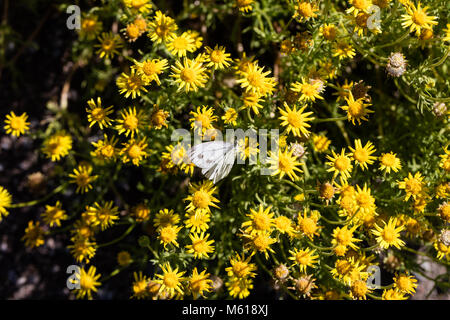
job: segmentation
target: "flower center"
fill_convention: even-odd
[[[210,55],[210,57],[211,61],[215,63],[219,63],[223,61],[224,59],[224,55],[222,51],[218,50],[213,50]]]
[[[394,229],[389,227],[386,227],[383,231],[383,235],[382,233],[383,238],[386,242],[391,243],[395,241],[397,237]]]
[[[130,158],[136,159],[140,157],[142,152],[141,148],[138,145],[134,145],[130,147],[128,151],[128,154]]]
[[[167,273],[164,277],[164,284],[169,288],[175,288],[178,284],[179,283],[178,278],[175,273]]]
[[[195,193],[192,201],[195,207],[198,208],[204,209],[207,208],[210,201],[210,199],[209,195],[205,192],[201,190],[196,192]]]
[[[97,107],[91,111],[91,112],[92,117],[96,120],[99,121],[103,120],[105,118],[106,114],[105,110],[103,108]]]
[[[415,11],[412,16],[412,20],[416,25],[423,26],[426,22],[426,14],[421,10],[419,11]]]
[[[252,72],[248,74],[247,79],[250,85],[251,85],[254,87],[255,87],[259,88],[263,86],[263,76],[260,74],[256,72]]]
[[[80,280],[80,286],[85,289],[89,289],[93,287],[93,284],[94,282],[91,276],[87,275],[84,275]]]
[[[394,165],[395,161],[395,156],[394,156],[391,154],[386,154],[382,157],[381,161],[384,166],[391,167]]]
[[[350,164],[350,159],[343,157],[339,157],[335,162],[335,168],[339,170],[337,171],[344,171],[348,169]]]
[[[297,128],[299,128],[303,126],[303,121],[301,116],[299,116],[299,114],[295,112],[291,112],[287,115],[287,119],[289,123],[293,126]]]
[[[190,68],[185,68],[187,69],[183,69],[180,74],[180,77],[183,81],[191,83],[194,82],[195,78],[195,74],[194,70]]]
[[[127,129],[131,130],[135,130],[138,126],[138,119],[136,116],[132,115],[128,115],[124,120],[124,125]]]
[[[19,117],[13,117],[10,121],[10,125],[12,129],[17,130],[21,129],[25,127],[25,122],[23,118]]]
[[[314,14],[310,3],[306,2],[303,2],[299,4],[298,9],[298,13],[304,17],[307,18],[313,16],[313,14]]]
[[[363,114],[363,106],[360,102],[356,101],[352,102],[349,102],[348,106],[348,110],[351,116],[356,117],[361,117]]]

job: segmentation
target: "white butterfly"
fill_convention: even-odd
[[[231,170],[233,166],[236,155],[236,145],[232,143],[221,141],[212,141],[199,144],[189,149],[187,153],[191,161],[198,167],[202,168],[202,174],[215,183],[227,176]]]

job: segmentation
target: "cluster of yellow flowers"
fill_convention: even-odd
[[[149,0],[120,0],[120,32],[105,31],[105,24],[95,10],[82,15],[79,42],[95,50],[94,62],[122,66],[115,81],[122,107],[103,106],[108,97],[87,98],[86,116],[91,139],[73,134],[69,128],[57,130],[44,138],[41,149],[45,157],[68,168],[55,195],[73,186],[83,208],[66,208],[62,198],[46,205],[39,221],[30,220],[23,237],[26,247],[43,246],[50,229],[68,225],[70,244],[66,247],[77,263],[82,265],[75,297],[90,299],[105,280],[91,263],[101,248],[123,242],[130,233],[139,237],[139,248],[152,255],[152,276],[145,275],[142,268],[133,274],[130,297],[139,299],[221,298],[224,284],[230,297],[242,299],[250,295],[259,276],[265,272],[273,281],[273,287],[295,299],[374,299],[403,300],[414,294],[420,269],[409,270],[398,262],[404,252],[425,255],[448,268],[450,259],[450,185],[449,116],[443,96],[434,96],[432,131],[441,151],[439,155],[432,153],[426,159],[406,158],[402,138],[417,136],[407,132],[400,138],[380,118],[392,116],[413,125],[419,120],[404,117],[393,108],[383,106],[381,77],[374,89],[362,80],[350,80],[351,69],[363,59],[377,67],[384,66],[406,102],[408,108],[423,98],[412,98],[396,80],[403,76],[413,85],[421,68],[430,67],[437,76],[449,53],[450,25],[436,39],[432,29],[439,24],[433,8],[407,0],[347,0],[347,7],[311,0],[289,1],[284,9],[289,21],[269,25],[281,35],[271,40],[278,48],[274,72],[238,48],[241,57],[233,59],[231,51],[220,45],[204,46],[205,31],[183,30],[175,19],[155,8]],[[255,170],[249,166],[235,170],[237,174],[216,185],[207,179],[196,182],[196,166],[189,161],[186,145],[170,139],[171,131],[184,124],[205,140],[216,140],[218,130],[229,128],[279,128],[282,132],[277,142],[278,150],[270,153],[266,165],[259,158]],[[409,75],[405,73],[408,65],[402,54],[381,57],[367,46],[379,49],[396,46],[407,40],[417,46],[434,45],[433,39],[446,43],[445,57],[429,66],[421,65]],[[271,17],[257,0],[237,0],[223,6],[241,18],[256,19],[258,34]],[[4,120],[6,133],[17,138],[31,132],[27,114],[17,115],[11,111]],[[394,278],[388,284],[374,288],[369,285],[370,266],[390,265]],[[130,204],[119,188],[120,174],[128,170],[134,172],[131,190],[139,190],[137,205]],[[117,255],[117,267],[111,276],[135,266],[143,251],[121,250]],[[392,20],[399,17],[406,33],[390,43],[376,42]],[[262,147],[246,138],[238,142],[239,157],[244,160],[257,156]],[[0,222],[15,206],[10,193],[0,185]],[[124,233],[110,242],[98,243],[98,236],[123,225],[128,226]],[[435,249],[419,252],[407,245],[409,241]],[[381,10],[384,18],[373,25],[374,6]],[[260,176],[258,170],[265,166],[270,169],[271,176]],[[433,83],[428,91],[421,92],[427,97],[437,85]],[[387,136],[399,139],[394,143],[386,142]]]

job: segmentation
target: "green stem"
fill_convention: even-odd
[[[19,208],[37,205],[38,204],[44,202],[50,198],[54,195],[59,193],[63,191],[69,184],[69,182],[67,182],[63,184],[56,188],[51,192],[44,197],[43,198],[27,202],[18,203],[7,206],[9,208]]]
[[[129,228],[119,237],[109,242],[103,244],[99,244],[97,247],[97,248],[101,248],[104,247],[109,246],[118,242],[125,238],[134,228],[136,225],[136,223],[132,223]]]
[[[312,121],[315,123],[332,122],[347,120],[347,116],[341,116],[343,117],[330,118],[316,119]]]

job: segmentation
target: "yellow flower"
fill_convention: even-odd
[[[186,206],[186,210],[188,213],[193,212],[205,212],[210,213],[211,211],[210,207],[220,208],[215,204],[219,202],[213,195],[217,193],[217,189],[211,181],[206,180],[201,183],[197,184],[193,183],[189,185],[189,189],[190,195],[183,200],[191,202]]]
[[[345,111],[347,111],[347,115],[348,121],[352,121],[353,124],[355,124],[355,120],[357,121],[359,126],[361,124],[361,120],[368,121],[366,117],[369,113],[373,113],[373,111],[368,109],[368,107],[372,104],[365,104],[363,98],[362,98],[355,100],[350,90],[349,94],[349,98],[345,97],[345,99],[347,103],[347,105],[339,107],[341,108]]]
[[[209,292],[212,290],[212,286],[213,280],[209,279],[210,275],[209,273],[206,273],[206,269],[204,270],[200,273],[198,273],[197,268],[198,267],[195,267],[191,276],[189,279],[189,289],[192,294],[194,299],[201,297],[205,298],[204,293]]]
[[[258,93],[248,92],[243,92],[241,97],[243,105],[242,106],[239,110],[247,109],[251,109],[257,115],[259,115],[259,109],[263,109],[263,106],[259,104],[262,100],[261,101],[261,97]]]
[[[46,233],[42,227],[40,226],[40,222],[33,223],[35,222],[29,220],[27,228],[25,229],[25,233],[21,240],[24,241],[26,246],[30,248],[38,247],[44,244],[44,237]]]
[[[367,169],[368,169],[368,164],[373,164],[376,157],[371,155],[375,152],[375,149],[373,145],[369,140],[363,148],[360,139],[356,139],[355,142],[355,146],[354,148],[350,147],[349,148],[352,152],[351,156],[355,163],[356,164],[360,166],[362,170]]]
[[[127,266],[133,262],[133,261],[129,252],[127,251],[122,251],[117,254],[117,261],[119,265],[119,266],[123,267]]]
[[[232,277],[225,283],[228,289],[229,295],[233,298],[237,298],[242,299],[246,298],[250,294],[250,290],[253,289],[253,282],[251,278],[240,278]]]
[[[311,78],[308,82],[304,77],[301,82],[296,82],[292,84],[291,90],[295,92],[301,93],[300,97],[299,98],[300,101],[304,100],[313,102],[317,99],[319,99],[323,100],[324,99],[320,95],[323,90],[323,82],[321,81],[313,81]]]
[[[92,218],[91,225],[95,226],[99,225],[103,231],[104,230],[113,225],[119,218],[118,213],[118,207],[113,207],[113,201],[109,201],[101,205],[96,201],[92,206],[88,206],[86,210],[88,215]]]
[[[408,294],[412,294],[415,293],[415,288],[417,288],[417,280],[411,276],[406,274],[399,274],[401,275],[397,275],[393,278],[394,284],[394,288],[397,288],[400,292]]]
[[[254,271],[258,270],[255,264],[250,262],[251,260],[251,256],[245,258],[243,253],[241,257],[238,253],[234,257],[230,257],[230,267],[225,268],[226,273],[230,277],[241,278],[246,278],[248,277],[253,278],[257,275]]]
[[[185,280],[184,275],[185,271],[178,272],[178,267],[173,270],[169,263],[165,263],[164,265],[159,265],[162,270],[163,274],[156,274],[157,280],[154,281],[162,286],[159,288],[159,294],[167,294],[170,299],[177,293],[183,296],[183,291],[181,286],[182,284],[181,282]]]
[[[117,78],[116,83],[119,89],[119,93],[125,95],[125,98],[132,97],[133,100],[137,96],[141,96],[141,92],[149,92],[144,86],[146,85],[146,81],[144,79],[140,74],[136,73],[136,69],[131,69],[130,74],[123,73]]]
[[[436,240],[433,245],[437,252],[437,258],[440,260],[444,258],[445,256],[446,260],[450,260],[450,245],[445,244],[444,242],[440,240]]]
[[[337,35],[338,31],[335,25],[331,24],[324,24],[319,28],[320,33],[326,40],[331,41],[335,40],[335,39]]]
[[[237,111],[233,108],[228,108],[225,113],[224,115],[221,119],[227,124],[231,124],[234,126],[238,125],[237,124],[236,120],[237,120],[238,115]]]
[[[285,233],[291,237],[295,236],[294,235],[295,230],[294,229],[292,220],[285,216],[277,216],[274,221],[275,227],[280,233],[285,234]]]
[[[150,1],[151,0],[122,0],[125,6],[130,9],[134,12],[139,12],[145,14],[149,13],[151,11],[152,5]]]
[[[446,26],[447,28],[443,30],[445,33],[445,37],[444,35],[443,41],[450,42],[450,24],[447,24]]]
[[[359,239],[353,237],[353,233],[357,227],[358,226],[355,226],[349,229],[348,229],[347,225],[343,227],[336,227],[333,231],[332,237],[333,235],[332,244],[335,246],[340,246],[349,247],[356,250],[358,247],[355,243],[355,242],[359,242],[363,240]]]
[[[309,216],[307,210],[305,209],[303,213],[303,215],[299,212],[297,219],[297,230],[299,231],[310,239],[313,240],[314,236],[320,236],[320,235],[319,231],[321,227],[317,225],[318,221],[318,216],[311,213]]]
[[[353,81],[352,80],[349,84],[347,78],[342,85],[340,84],[336,84],[336,90],[338,91],[332,94],[337,96],[336,101],[338,102],[345,99],[346,98],[348,98],[354,85]]]
[[[12,202],[12,197],[10,193],[4,188],[1,185],[0,187],[0,222],[1,222],[3,217],[5,217],[9,215],[9,213],[7,209],[11,204]]]
[[[241,78],[236,81],[238,82],[245,91],[255,93],[263,97],[273,92],[276,82],[275,78],[266,76],[270,74],[270,71],[264,72],[264,67],[260,67],[256,64],[248,64],[248,65],[245,71],[241,71],[240,74]]]
[[[266,260],[268,257],[268,251],[274,253],[274,250],[270,247],[272,244],[277,242],[277,240],[270,237],[270,233],[266,232],[268,233],[258,233],[251,235],[243,233],[242,236],[247,239],[243,247],[247,249],[251,249],[253,253],[264,253]]]
[[[77,280],[74,281],[79,284],[80,288],[75,290],[77,299],[82,299],[86,296],[90,300],[92,300],[92,292],[97,292],[97,287],[102,284],[97,280],[101,277],[101,274],[96,274],[96,269],[94,266],[90,266],[87,272],[85,271],[84,267],[80,269],[80,272],[75,273]]]
[[[390,153],[382,153],[380,157],[379,156],[380,166],[379,170],[383,170],[387,173],[390,173],[391,171],[398,172],[401,168],[401,162],[399,158],[397,158],[396,154],[392,152],[388,152]]]
[[[45,210],[41,215],[44,222],[50,226],[51,228],[55,225],[59,227],[61,226],[61,220],[67,220],[68,216],[66,215],[66,211],[62,209],[61,204],[58,200],[54,206],[48,205],[46,205]]]
[[[282,121],[281,126],[287,126],[287,133],[291,132],[297,137],[304,136],[308,137],[310,133],[307,129],[311,126],[307,122],[311,121],[315,118],[309,116],[313,114],[313,112],[302,112],[307,108],[305,106],[298,110],[296,106],[292,109],[291,109],[286,102],[284,102],[285,111],[279,108],[281,115],[279,118]]]
[[[118,150],[116,147],[116,145],[118,141],[116,137],[114,137],[108,138],[106,134],[103,135],[104,139],[103,140],[99,140],[96,142],[92,142],[92,145],[96,148],[95,150],[91,152],[91,156],[95,157],[102,161],[108,161],[113,160],[117,156]]]
[[[313,18],[317,17],[316,11],[317,12],[318,11],[318,7],[316,3],[312,3],[308,1],[304,1],[298,0],[296,5],[295,6],[295,12],[292,18],[296,18],[299,22],[310,20],[308,19]]]
[[[272,153],[268,161],[270,165],[270,169],[272,173],[271,176],[279,175],[281,180],[286,174],[293,181],[300,179],[296,172],[303,173],[303,171],[297,167],[301,165],[301,164],[293,154],[293,149],[289,150],[287,148],[284,152],[278,149],[278,155]]]
[[[149,30],[148,34],[150,38],[153,42],[160,43],[166,42],[168,38],[171,38],[174,34],[174,33],[178,28],[175,22],[172,18],[165,15],[160,11],[156,11],[153,21],[149,23]]]
[[[85,262],[85,263],[89,263],[90,259],[95,255],[96,251],[96,246],[97,246],[95,242],[91,242],[88,238],[78,237],[74,237],[73,239],[72,237],[73,244],[68,246],[68,249],[71,249],[70,252],[79,264],[80,263]]]
[[[173,226],[177,224],[180,220],[180,216],[171,209],[172,210],[166,209],[161,209],[155,216],[154,221],[154,225],[158,230],[165,227],[169,226]]]
[[[383,220],[384,225],[385,226],[381,227],[376,224],[375,226],[375,230],[372,230],[372,232],[377,238],[377,242],[383,249],[387,249],[391,246],[394,246],[399,249],[406,244],[400,238],[400,232],[406,228],[402,225],[397,228],[397,218],[393,218],[391,217],[387,223]]]
[[[191,37],[189,33],[185,32],[180,35],[172,34],[167,40],[167,48],[171,54],[175,55],[179,58],[185,57],[188,52],[193,52],[197,49],[194,43],[194,39]]]
[[[79,193],[85,193],[92,189],[92,187],[91,183],[99,177],[95,175],[91,176],[93,169],[91,165],[81,164],[79,166],[72,171],[74,172],[68,175],[68,177],[74,179],[69,182],[77,184],[77,187],[76,192]]]
[[[313,135],[312,140],[314,148],[315,151],[321,153],[322,153],[328,150],[329,145],[331,144],[331,140],[330,140],[324,135]]]
[[[186,213],[185,216],[186,220],[184,220],[185,227],[188,229],[190,228],[190,232],[193,233],[198,233],[206,231],[209,227],[208,223],[210,222],[211,217],[209,213],[205,212],[194,212],[190,213]]]
[[[10,135],[18,137],[22,134],[26,134],[24,133],[29,130],[29,126],[30,124],[31,123],[27,122],[28,115],[25,113],[21,114],[23,115],[18,116],[12,111],[11,110],[10,114],[6,115],[6,118],[4,122],[5,123],[4,130],[5,128],[7,134],[12,134]]]
[[[125,28],[121,30],[125,37],[129,42],[133,42],[135,41],[141,36],[142,32],[140,28],[135,24],[133,23],[129,23]]]
[[[192,244],[188,245],[185,246],[187,250],[187,253],[193,254],[194,258],[198,259],[209,258],[209,254],[214,252],[214,245],[213,247],[214,240],[209,240],[208,242],[209,234],[205,234],[205,232],[201,232],[200,234],[197,233],[193,234],[189,234],[189,238],[191,239]]]
[[[99,44],[95,45],[95,47],[99,48],[96,52],[96,54],[98,54],[100,58],[104,58],[107,59],[112,58],[117,54],[118,56],[119,52],[118,49],[122,48],[123,44],[121,39],[119,35],[110,32],[106,33],[102,33],[98,38]]]
[[[135,62],[135,64],[132,68],[136,69],[137,73],[146,84],[147,85],[154,81],[159,85],[161,85],[160,81],[159,76],[164,70],[168,68],[168,61],[165,59],[147,59],[142,62]]]
[[[209,47],[205,47],[206,53],[207,53],[206,58],[208,62],[206,65],[208,67],[212,67],[219,70],[222,69],[229,67],[232,60],[230,57],[230,54],[225,52],[225,48],[221,46],[220,47],[216,45],[213,49]]]
[[[355,50],[348,42],[342,40],[335,42],[333,49],[333,56],[338,57],[340,61],[341,60],[347,58],[352,58],[356,55],[356,51]]]
[[[350,5],[351,3],[351,8],[347,9],[346,12],[355,16],[357,16],[359,12],[369,13],[369,10],[372,5],[372,0],[349,0]]]
[[[146,137],[141,140],[132,139],[128,142],[123,144],[124,147],[121,149],[119,154],[122,156],[122,162],[127,164],[130,160],[135,166],[138,166],[142,160],[148,156],[146,149],[148,145],[146,141]]]
[[[171,244],[178,248],[179,245],[177,241],[178,234],[182,227],[180,227],[173,225],[167,225],[167,226],[159,228],[158,227],[159,232],[158,239],[159,239],[161,244],[163,244],[164,248],[165,249],[168,244]]]
[[[116,128],[119,134],[125,133],[125,135],[127,138],[130,134],[132,139],[137,132],[144,126],[144,115],[142,109],[137,112],[135,107],[130,107],[127,109],[120,112],[121,119],[116,120],[117,123]]]
[[[336,154],[333,149],[332,152],[332,156],[328,155],[325,157],[330,161],[325,163],[330,167],[327,171],[330,172],[334,172],[333,179],[333,180],[340,174],[342,178],[346,180],[347,179],[351,176],[351,172],[353,168],[353,166],[351,163],[350,155],[345,153],[345,149],[344,148],[341,150],[341,154]]]
[[[438,206],[438,214],[445,222],[450,223],[450,203],[448,202],[444,202]]]
[[[137,222],[142,222],[146,221],[150,219],[150,214],[151,210],[143,203],[141,203],[132,208],[131,215],[134,216]]]
[[[408,14],[402,15],[402,21],[403,19],[402,26],[405,28],[409,28],[409,32],[415,32],[416,36],[420,36],[422,29],[432,29],[433,25],[438,25],[437,17],[433,16],[428,16],[427,13],[428,5],[422,8],[420,1],[419,1],[417,6],[412,3],[405,6],[407,13]]]
[[[445,171],[450,172],[450,150],[448,150],[448,145],[443,148],[443,149],[445,153],[443,155],[439,155],[439,156],[441,159],[439,165],[439,166],[445,170]]]
[[[265,209],[261,204],[257,212],[250,207],[250,214],[245,215],[250,219],[242,223],[241,228],[243,228],[245,233],[251,234],[260,233],[264,233],[272,231],[274,224],[274,213],[270,212],[271,208],[270,206]]]
[[[132,287],[133,293],[132,298],[141,299],[145,299],[148,295],[147,287],[149,280],[148,278],[147,280],[147,276],[143,275],[142,271],[139,271],[139,273],[134,272],[133,274],[134,280]]]
[[[81,17],[81,23],[79,33],[80,39],[92,40],[96,38],[102,29],[102,22],[98,21],[98,17],[96,15],[83,13]]]
[[[239,11],[247,13],[247,12],[252,11],[252,4],[253,4],[255,0],[235,0],[234,6],[238,8],[239,10]]]
[[[414,176],[410,173],[408,173],[408,177],[406,179],[405,177],[403,181],[397,181],[398,185],[400,189],[404,189],[406,193],[405,201],[408,201],[411,196],[414,200],[417,198],[422,194],[424,187],[423,177],[420,172],[416,172]]]
[[[205,86],[207,79],[206,70],[203,66],[202,63],[196,60],[192,60],[185,57],[182,64],[178,59],[175,64],[176,65],[171,66],[172,72],[170,76],[174,78],[174,83],[179,85],[177,91],[181,91],[184,87],[186,93],[192,91],[198,92],[198,88],[202,88]]]
[[[408,298],[403,295],[405,294],[401,293],[398,289],[394,289],[390,288],[392,289],[384,289],[382,296],[382,299],[385,300],[407,300]]]
[[[167,120],[169,113],[170,112],[162,110],[156,105],[154,105],[153,111],[151,115],[150,114],[150,119],[151,127],[157,129],[161,129],[163,126],[167,128],[168,127]]]
[[[294,261],[294,265],[298,265],[300,270],[300,272],[306,272],[307,267],[312,267],[314,268],[318,261],[319,255],[315,255],[316,251],[309,248],[299,250],[295,247],[294,250],[289,250],[289,252],[292,256],[288,259]]]
[[[200,134],[204,134],[207,130],[212,129],[214,129],[213,124],[217,119],[218,117],[214,115],[213,109],[206,106],[201,106],[203,107],[197,107],[197,111],[191,111],[189,114],[193,116],[188,120],[191,122],[191,128],[200,133]]]
[[[370,214],[374,212],[376,208],[375,201],[374,197],[371,194],[371,192],[370,187],[369,189],[365,183],[362,189],[357,185],[357,190],[354,195],[355,203],[355,207],[358,211],[358,213],[363,214]]]
[[[96,122],[100,128],[101,129],[108,127],[111,125],[111,119],[107,116],[112,113],[113,113],[112,106],[106,108],[102,108],[102,104],[101,99],[99,96],[96,103],[93,98],[87,102],[89,107],[89,108],[85,109],[88,114],[89,127],[92,127]]]
[[[61,157],[66,156],[72,148],[72,140],[71,136],[62,131],[60,131],[51,136],[45,140],[43,144],[42,151],[46,154],[47,158],[51,158],[52,161],[59,161]]]
[[[371,293],[372,290],[367,287],[367,282],[363,280],[355,280],[351,285],[350,291],[350,295],[353,299],[362,300],[366,300],[366,294]]]

